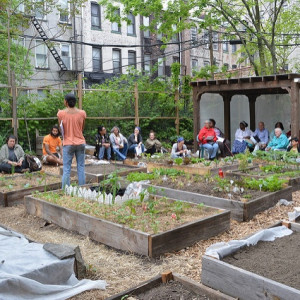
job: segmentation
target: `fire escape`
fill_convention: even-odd
[[[44,30],[39,22],[34,15],[30,17],[32,22],[32,23],[40,35],[43,40],[59,66],[62,71],[67,71],[68,69],[57,51],[53,45],[53,43],[49,39],[46,34]]]

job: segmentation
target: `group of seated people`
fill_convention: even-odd
[[[258,128],[253,132],[248,128],[248,124],[243,120],[240,124],[240,128],[236,130],[234,143],[232,151],[234,154],[239,153],[243,153],[247,148],[251,151],[262,150],[268,151],[272,150],[281,151],[291,151],[296,153],[300,153],[299,141],[298,137],[291,137],[291,130],[287,133],[284,132],[284,128],[282,122],[277,122],[273,131],[269,135],[269,131],[265,127],[264,122],[258,122]]]

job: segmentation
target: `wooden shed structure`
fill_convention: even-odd
[[[230,107],[231,98],[235,95],[245,95],[248,99],[249,103],[250,121],[250,129],[255,130],[256,125],[255,106],[256,100],[260,95],[283,94],[289,94],[291,99],[291,128],[292,136],[299,136],[300,122],[300,102],[299,98],[300,74],[292,74],[281,74],[265,76],[238,78],[194,81],[190,83],[193,89],[193,109],[194,131],[194,136],[196,136],[200,129],[200,103],[202,95],[207,93],[214,94],[218,94],[223,98],[224,110],[224,133],[227,138],[230,139],[231,126]],[[197,143],[195,138],[194,146],[195,150],[197,147]]]

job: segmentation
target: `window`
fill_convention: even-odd
[[[35,2],[34,7],[34,14],[37,19],[44,20],[46,18],[45,11],[45,5],[44,1],[37,0],[33,1]]]
[[[92,2],[91,5],[91,28],[94,29],[101,29],[101,14],[100,5],[96,3]]]
[[[20,12],[24,12],[24,3],[22,2],[20,3],[19,4],[17,8],[18,11]]]
[[[194,71],[198,71],[198,60],[196,59],[192,59],[192,70]]]
[[[227,71],[229,69],[229,65],[227,63],[223,63],[225,64],[223,65],[225,70]]]
[[[61,11],[60,12],[60,22],[67,23],[68,23],[70,14],[70,7],[68,1],[69,0],[59,0],[60,8],[63,10]]]
[[[128,64],[131,68],[132,67],[136,68],[136,52],[134,51],[128,51]]]
[[[42,89],[38,89],[37,92],[37,96],[39,100],[42,100],[46,98],[47,97],[46,93],[47,91]]]
[[[158,58],[158,76],[163,76],[164,74],[164,62],[163,58]]]
[[[72,69],[72,64],[71,49],[71,45],[69,44],[61,44],[61,58],[64,63],[69,71],[70,70]]]
[[[237,69],[237,65],[233,64],[232,67],[232,69]]]
[[[173,63],[179,63],[179,57],[175,56],[173,58]]]
[[[102,71],[102,57],[101,48],[95,47],[93,47],[92,50],[92,58],[93,72],[98,72]]]
[[[158,23],[157,26],[157,40],[162,40],[163,34],[160,32],[159,31],[162,24],[163,23]]]
[[[210,62],[208,61],[204,61],[204,66],[209,66],[210,64]]]
[[[42,41],[36,41],[35,54],[35,62],[36,68],[48,68],[48,61],[47,52],[47,48],[46,44]]]
[[[151,56],[149,54],[145,54],[144,57],[144,68],[145,74],[150,74],[151,70]]]
[[[117,22],[112,22],[111,27],[112,32],[117,33],[121,33],[121,25]],[[119,17],[120,17],[120,9],[116,9],[118,10],[115,10],[114,14]]]
[[[113,73],[116,74],[120,74],[122,70],[121,69],[121,50],[119,49],[113,49]]]
[[[135,22],[135,16],[131,13],[129,13],[127,17],[130,21],[130,24],[127,25],[127,35],[135,36],[136,35]]]
[[[179,40],[179,35],[180,34],[176,33],[173,35],[172,39],[174,42],[178,42]],[[172,30],[175,32],[176,32],[177,28],[177,26],[173,24],[172,26]]]
[[[150,23],[149,17],[143,17],[143,24],[145,27],[149,27]],[[144,32],[144,37],[150,37],[150,31],[149,29],[145,29]]]
[[[288,64],[284,64],[283,69],[284,71],[288,71],[289,69],[289,65]]]
[[[206,29],[203,34],[203,38],[204,48],[209,49],[209,33]]]
[[[232,46],[232,53],[235,53],[237,50],[237,46],[238,45],[234,44],[230,46]]]
[[[14,37],[13,40],[12,40],[14,44],[17,44],[15,45],[25,47],[25,38],[23,37],[19,37],[15,39]]]
[[[197,39],[197,28],[196,27],[192,27],[191,30],[191,39],[194,43]]]
[[[218,51],[219,47],[218,40],[219,42],[218,34],[217,32],[213,32],[212,36],[214,44],[213,42],[213,50]]]
[[[222,45],[223,52],[227,52],[228,54],[229,50],[228,42],[225,41]]]

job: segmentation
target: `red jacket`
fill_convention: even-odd
[[[199,142],[202,144],[206,144],[208,141],[207,142],[206,137],[211,136],[213,136],[213,141],[215,142],[217,141],[217,137],[214,129],[213,128],[209,128],[203,127],[200,131],[198,135]]]

